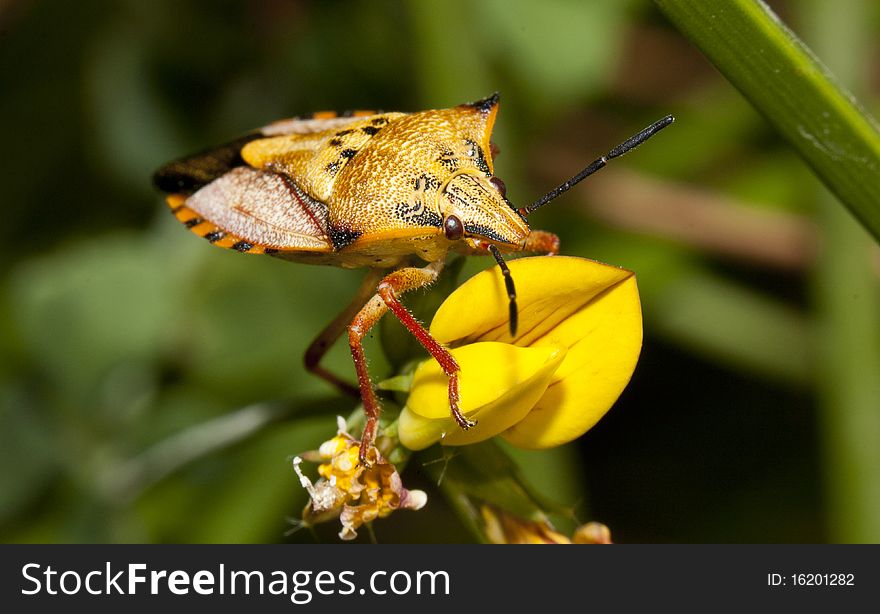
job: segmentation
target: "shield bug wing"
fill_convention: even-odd
[[[274,136],[291,135],[306,136],[335,129],[341,129],[348,124],[360,121],[365,117],[376,115],[374,111],[356,111],[342,115],[332,112],[319,112],[311,115],[286,119],[277,121],[229,142],[168,163],[156,172],[153,177],[154,184],[164,192],[188,194],[218,178],[231,169],[247,164],[241,155],[242,148],[249,142]],[[315,151],[321,144],[321,139],[303,138],[298,141],[297,148]]]
[[[277,173],[262,171],[243,166],[233,169],[199,190],[182,203],[186,211],[177,211],[176,216],[194,231],[218,246],[231,248],[244,252],[261,253],[286,250],[302,252],[328,252],[333,249],[326,232],[327,206],[311,198],[289,178]],[[181,219],[181,215],[189,215],[190,210],[195,217]]]
[[[330,111],[319,112],[305,116],[300,116],[276,121],[260,129],[261,134],[265,136],[276,136],[292,134],[310,134],[337,129],[342,129],[348,125],[362,120],[363,118],[381,114],[379,111],[369,111],[359,110],[340,114]]]
[[[324,180],[333,174],[316,172],[333,147],[328,141],[342,140],[335,135],[340,132],[370,137],[372,129],[356,133],[344,127],[367,121],[368,125],[388,123],[385,118],[372,123],[375,112],[357,111],[346,117],[327,112],[279,121],[222,146],[168,164],[155,174],[154,181],[159,188],[172,193],[167,200],[178,220],[215,245],[244,252],[276,254],[285,258],[352,266],[350,262],[329,260],[315,256],[339,248],[339,234],[328,228],[328,200],[332,200],[332,184]],[[254,144],[253,148],[243,151],[248,144]],[[316,190],[323,198],[315,197]]]
[[[389,125],[407,114],[400,113],[384,113],[349,117],[317,118],[296,121],[286,120],[263,129],[274,136],[251,141],[242,148],[241,155],[244,161],[252,167],[283,173],[292,178],[316,199],[331,204],[337,200],[337,188],[344,185],[343,171],[361,151]],[[380,176],[374,176],[371,181],[380,182],[384,179]]]
[[[166,164],[153,175],[153,182],[162,191],[173,194],[191,194],[199,188],[220,177],[231,169],[245,164],[240,154],[241,148],[249,142],[263,137],[259,131],[255,131],[230,142]]]

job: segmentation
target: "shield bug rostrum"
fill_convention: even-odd
[[[516,252],[556,254],[560,247],[556,235],[529,228],[529,215],[617,157],[632,149],[674,121],[670,115],[642,130],[527,207],[517,208],[507,200],[505,184],[493,173],[494,144],[489,142],[500,99],[496,93],[488,98],[447,109],[410,113],[357,111],[340,115],[328,112],[278,121],[220,147],[167,164],[154,175],[155,185],[169,194],[166,200],[176,218],[192,231],[217,246],[246,253],[265,254],[292,261],[353,268],[364,267],[371,269],[351,305],[322,331],[305,353],[306,368],[338,387],[361,396],[367,418],[360,450],[362,463],[376,436],[380,407],[369,376],[362,345],[365,334],[390,309],[442,367],[447,376],[450,411],[463,430],[476,426],[459,411],[458,365],[452,355],[423,328],[399,300],[405,292],[431,284],[440,275],[448,252],[493,256],[501,269],[509,297],[511,334],[517,327],[516,290],[502,254]],[[329,348],[346,330],[358,380],[356,388],[321,367],[320,360]]]

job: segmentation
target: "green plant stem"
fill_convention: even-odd
[[[805,45],[759,0],[655,0],[656,4],[673,24],[698,47],[717,68],[803,157],[825,184],[876,238],[880,240],[880,132],[875,121],[863,111],[853,97],[838,85]]]
[[[829,523],[828,538],[835,542],[880,542],[880,289],[869,258],[871,239],[836,203],[833,195],[820,191],[817,214],[822,235],[823,252],[818,261],[813,280],[819,342],[816,377],[820,403],[820,429],[824,452],[824,463]],[[812,0],[797,6],[805,23],[805,33],[843,81],[857,89],[868,73],[867,59],[871,46],[866,26],[871,20],[865,1],[843,0],[834,3]]]

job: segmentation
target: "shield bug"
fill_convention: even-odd
[[[362,463],[376,436],[380,407],[369,376],[362,346],[363,337],[389,309],[440,364],[448,379],[449,410],[463,430],[476,426],[459,411],[458,365],[452,355],[423,328],[399,300],[405,292],[431,284],[439,275],[449,252],[494,256],[502,272],[509,297],[511,335],[517,328],[516,290],[502,254],[511,252],[558,253],[560,243],[554,234],[529,228],[529,215],[617,157],[632,149],[674,121],[670,115],[641,131],[526,208],[517,208],[507,200],[505,183],[494,175],[491,133],[498,109],[498,95],[447,109],[411,113],[358,111],[344,114],[324,113],[278,121],[220,147],[167,164],[154,175],[155,185],[169,194],[166,200],[177,220],[214,245],[244,253],[265,254],[291,261],[371,269],[351,305],[322,331],[305,353],[306,368],[342,389],[361,396],[367,418],[360,450]],[[332,344],[347,331],[359,386],[352,386],[320,366],[320,360]]]

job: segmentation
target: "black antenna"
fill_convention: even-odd
[[[576,175],[552,190],[538,200],[521,211],[526,216],[559,196],[590,175],[604,167],[609,160],[620,156],[633,149],[664,128],[674,122],[674,117],[669,115],[655,122],[613,149],[607,154],[594,161]]]
[[[502,271],[504,278],[509,300],[509,329],[512,337],[516,335],[518,320],[518,310],[516,300],[516,292],[513,279],[509,269],[498,248],[492,243],[488,247]]]

